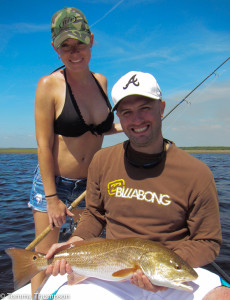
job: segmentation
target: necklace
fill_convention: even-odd
[[[148,162],[143,163],[139,162],[137,162],[138,158],[136,159],[134,158],[135,154],[139,154],[139,155],[141,159],[141,153],[136,151],[130,147],[130,142],[129,140],[125,148],[125,157],[129,163],[135,167],[140,168],[140,167],[145,168],[150,168],[154,167],[160,163],[165,156],[166,152],[165,147],[165,143],[168,143],[168,140],[164,139],[163,140],[163,144],[162,146],[163,150],[159,153],[151,155],[148,156],[147,159]],[[143,155],[144,157],[144,154]]]

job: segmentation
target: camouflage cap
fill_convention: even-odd
[[[51,30],[53,42],[56,49],[67,39],[70,38],[76,39],[86,44],[90,44],[91,32],[88,23],[83,13],[78,9],[71,7],[65,7],[54,14],[51,21]]]

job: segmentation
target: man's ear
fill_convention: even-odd
[[[161,117],[163,117],[163,115],[165,108],[165,104],[166,106],[165,101],[161,100]]]
[[[90,46],[90,48],[92,48],[94,41],[94,35],[95,34],[91,33]]]

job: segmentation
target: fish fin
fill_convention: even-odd
[[[112,276],[115,277],[126,277],[133,274],[133,273],[137,271],[138,267],[132,267],[134,268],[130,268],[122,269],[113,273]]]
[[[41,256],[39,253],[34,252],[23,249],[15,248],[11,248],[4,251],[11,257],[12,261],[12,267],[14,278],[14,285],[15,289],[17,289],[21,287],[27,283],[33,277],[41,271],[42,269],[38,267],[38,265],[36,262],[38,257]]]
[[[86,240],[82,240],[73,242],[71,244],[60,246],[62,247],[59,247],[56,253],[58,253],[64,250],[69,249],[71,248],[80,246],[90,244],[90,245],[95,243],[95,244],[103,242],[104,243],[108,241],[111,241],[111,239],[107,239],[100,237],[96,237],[98,238],[91,238]]]
[[[72,272],[73,273],[69,274],[67,278],[68,278],[68,285],[72,285],[77,284],[85,280],[86,278],[87,280],[87,277],[82,275],[80,275],[76,273]]]
[[[55,253],[56,254],[68,249],[72,249],[71,248],[80,246],[89,244],[101,242],[106,240],[103,238],[97,237],[99,238],[92,238],[88,240],[84,240],[73,242],[70,244],[65,245],[67,244],[65,244],[59,247]]]

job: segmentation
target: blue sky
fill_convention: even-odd
[[[54,13],[65,6],[72,6],[81,9],[86,16],[95,38],[90,65],[91,70],[105,75],[108,80],[108,93],[110,98],[111,88],[120,76],[131,70],[149,72],[155,76],[162,90],[166,105],[166,113],[180,101],[198,84],[224,61],[230,56],[230,0],[224,0],[116,0],[82,0],[78,1],[66,0],[41,0],[37,1],[13,0],[0,0],[1,11],[0,30],[0,70],[1,75],[0,102],[0,147],[36,147],[34,120],[34,97],[38,80],[43,76],[48,74],[62,64],[51,46],[50,20]],[[184,102],[168,117],[163,122],[163,132],[165,137],[172,140],[179,146],[230,146],[230,60],[224,65],[187,99],[190,103]],[[124,133],[104,138],[104,147],[125,140]]]

